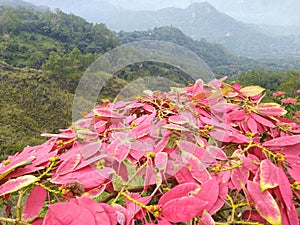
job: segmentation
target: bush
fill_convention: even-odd
[[[204,85],[200,80],[193,85],[183,88],[177,88],[167,93],[149,91],[147,96],[139,97],[131,101],[111,103],[107,100],[101,105],[95,107],[93,111],[59,134],[43,134],[51,139],[39,146],[27,147],[21,152],[11,156],[0,165],[0,193],[7,215],[0,218],[1,222],[16,224],[157,224],[163,225],[177,223],[200,224],[272,224],[277,225],[300,224],[296,209],[300,191],[299,159],[300,135],[300,126],[293,121],[285,119],[286,110],[276,103],[261,103],[263,88],[256,86],[242,87],[236,84],[231,86],[218,79]]]

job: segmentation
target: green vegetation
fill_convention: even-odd
[[[39,135],[42,133],[49,132],[53,132],[57,133],[59,127],[67,127],[70,125],[71,117],[71,108],[73,96],[66,91],[60,89],[56,82],[48,78],[43,73],[36,71],[15,70],[15,71],[0,72],[0,115],[0,147],[1,153],[0,158],[5,158],[8,154],[12,154],[23,149],[26,145],[36,145],[46,140]]]
[[[287,96],[294,97],[297,95],[295,91],[300,89],[300,71],[285,71],[269,72],[265,70],[252,70],[254,71],[243,72],[240,76],[229,78],[233,81],[241,84],[245,86],[250,85],[257,85],[266,88],[266,94],[271,98],[271,94],[277,91],[282,91],[286,92]]]
[[[36,145],[46,140],[39,135],[45,132],[58,132],[57,127],[68,127],[71,123],[71,108],[73,96],[69,90],[74,91],[79,78],[88,65],[96,59],[98,55],[118,45],[118,38],[103,24],[92,24],[80,17],[57,10],[55,12],[36,10],[32,8],[0,6],[0,111],[1,115],[0,122],[0,159],[21,150],[27,145]]]
[[[56,52],[59,56],[70,53],[74,48],[78,48],[82,54],[95,53],[103,53],[112,48],[118,46],[118,38],[103,24],[92,24],[80,17],[70,14],[66,14],[57,9],[54,14],[48,10],[44,11],[37,11],[23,7],[13,8],[5,6],[0,6],[0,26],[1,44],[0,48],[1,52],[0,60],[15,66],[22,67],[26,66],[30,67],[39,68],[48,59],[51,52]]]
[[[42,65],[42,70],[46,72],[52,79],[54,79],[60,83],[62,87],[66,88],[71,91],[75,90],[78,81],[82,75],[83,71],[92,63],[98,58],[98,54],[94,54],[90,53],[86,54],[82,54],[78,48],[74,48],[69,54],[61,55],[56,52],[51,52],[49,57],[47,61]]]
[[[197,41],[187,36],[177,28],[168,26],[166,27],[155,28],[151,30],[144,31],[126,32],[122,31],[118,33],[118,36],[121,44],[123,44],[135,41],[148,40],[154,40],[171,42],[185,47],[193,52],[206,62],[213,72],[219,77],[227,76],[230,77],[239,75],[241,71],[260,70],[262,67],[268,71],[289,70],[300,70],[300,58],[272,59],[263,59],[257,60],[238,56],[229,51],[222,45],[207,41],[204,39]]]

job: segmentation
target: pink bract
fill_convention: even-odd
[[[183,88],[174,89],[168,93],[154,92],[149,96],[141,96],[128,101],[109,102],[105,99],[104,104],[96,106],[90,113],[59,134],[43,134],[50,139],[40,146],[27,147],[21,152],[9,157],[0,164],[0,197],[6,205],[5,210],[9,219],[13,208],[23,223],[44,225],[53,224],[118,224],[122,225],[147,224],[169,225],[174,223],[207,224],[213,225],[217,222],[233,224],[249,224],[298,225],[299,221],[295,201],[299,201],[300,193],[300,175],[299,171],[300,153],[300,126],[293,120],[285,118],[287,111],[277,103],[262,101],[264,89],[256,86],[229,85],[223,79],[212,81],[206,84],[199,80],[193,85]],[[284,104],[296,104],[295,99],[282,99]],[[19,193],[21,197],[16,206],[10,203]],[[22,199],[25,205],[24,211],[20,205],[23,194],[30,197]],[[285,92],[277,92],[272,95],[279,97]]]

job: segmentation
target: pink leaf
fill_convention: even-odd
[[[242,162],[244,167],[245,167],[250,171],[253,173],[256,173],[257,169],[259,168],[258,163],[259,165],[259,160],[255,155],[249,154],[248,153],[247,157],[242,155],[241,157],[240,155],[240,158]]]
[[[86,159],[87,159],[91,157],[96,154],[96,153],[101,150],[100,149],[102,144],[99,140],[98,142],[87,143],[81,144],[78,146],[79,151],[85,160]],[[76,159],[75,160],[76,162]]]
[[[93,215],[88,209],[81,207],[76,204],[72,202],[61,202],[59,203],[51,205],[50,206],[49,204],[47,213],[44,219],[43,225],[71,225],[86,224],[88,220],[88,225],[96,225],[95,219]]]
[[[257,132],[257,124],[255,120],[251,117],[249,117],[247,123],[250,130],[253,134],[256,134]]]
[[[215,222],[208,212],[205,210],[204,209],[202,216],[199,221],[199,225],[215,225]]]
[[[226,183],[221,183],[223,182],[219,183],[219,192],[218,199],[215,203],[211,209],[209,209],[209,214],[212,215],[216,213],[224,204],[226,200],[226,197],[228,193],[228,184]]]
[[[17,179],[12,179],[8,181],[2,185],[0,187],[0,196],[3,195],[17,191],[25,187],[38,181],[38,178],[32,175],[24,175],[24,176],[16,178]]]
[[[288,136],[280,137],[267,141],[263,144],[263,146],[268,147],[285,147],[293,145],[300,143],[300,135],[295,135],[293,136]]]
[[[262,114],[270,116],[282,116],[286,114],[288,112],[283,108],[281,108],[279,104],[275,103],[261,103],[257,105],[257,111]]]
[[[214,205],[217,202],[219,194],[219,185],[215,178],[213,178],[203,183],[202,182],[201,188],[199,193],[196,197],[208,203],[205,208],[205,209],[209,211]]]
[[[194,183],[192,182],[196,183],[196,182],[191,173],[189,169],[185,167],[181,168],[176,174],[175,177],[177,181],[179,184],[188,183]]]
[[[164,194],[160,199],[158,203],[160,205],[162,205],[174,199],[184,197],[190,196],[189,193],[191,193],[195,191],[197,189],[199,193],[200,190],[200,186],[194,183],[184,183],[186,184],[181,184],[176,186]],[[195,193],[195,195],[198,194],[198,193]]]
[[[31,192],[26,202],[22,215],[22,219],[25,220],[33,219],[36,217],[37,217],[43,206],[45,201],[47,192],[46,191],[45,189],[39,186],[35,186],[33,190]]]
[[[96,116],[107,118],[119,119],[124,118],[121,115],[114,111],[107,108],[105,108],[101,106],[96,106],[93,111],[94,112]]]
[[[13,162],[10,163],[6,166],[0,167],[0,180],[2,179],[9,174],[17,169],[17,168],[32,164],[32,162],[30,161],[24,161],[16,164]]]
[[[253,118],[258,122],[267,127],[271,127],[272,128],[276,126],[270,121],[271,120],[265,119],[265,118],[261,116],[256,114],[257,113],[251,113],[251,117]]]
[[[248,179],[249,175],[249,171],[243,166],[244,167],[234,169],[231,173],[231,180],[235,188],[236,188],[239,192],[242,188],[246,183]]]
[[[278,180],[279,182],[279,179],[277,175],[278,169],[269,159],[266,159],[262,161],[260,165],[260,186],[262,191],[267,190],[265,189],[273,188],[279,185]]]
[[[74,200],[74,202],[78,204],[81,208],[85,208],[89,210],[95,218],[96,222],[97,225],[103,225],[101,224],[109,225],[113,225],[117,224],[117,220],[116,213],[115,209],[111,206],[107,204],[103,203],[98,203],[93,200],[93,199],[86,197],[81,197],[79,198]]]
[[[143,137],[149,134],[150,132],[150,123],[143,123],[135,127],[131,130],[132,135],[136,138],[138,138]]]
[[[247,184],[247,188],[249,192],[249,194],[252,200],[253,200],[254,206],[260,215],[261,216],[271,224],[274,225],[281,225],[282,218],[281,217],[280,210],[275,200],[270,193],[266,190],[262,192],[261,192],[259,184],[248,180]]]
[[[155,147],[154,152],[157,153],[163,151],[163,150],[166,146],[168,143],[170,138],[167,136],[164,137],[159,141]]]
[[[43,219],[42,218],[39,218],[35,219],[32,223],[31,221],[31,225],[42,225],[43,223]]]
[[[168,118],[169,122],[176,124],[181,125],[185,124],[186,122],[187,121],[183,120],[181,116],[176,116],[178,115],[174,116],[171,116]]]
[[[293,165],[292,168],[287,168],[289,173],[294,179],[300,183],[300,166]]]
[[[72,154],[61,163],[58,167],[56,171],[56,174],[59,175],[63,175],[68,173],[74,170],[80,162],[81,158],[81,155],[79,154]]]
[[[250,211],[248,210],[244,212],[242,216],[243,219],[247,221],[253,221],[258,222],[264,224],[266,223],[266,220],[265,219],[261,217],[259,213],[255,211]]]
[[[285,204],[288,209],[289,210],[290,210],[293,204],[293,195],[292,191],[290,187],[290,183],[287,176],[283,170],[282,168],[278,168],[277,172],[279,180],[279,189]]]
[[[188,131],[188,129],[180,125],[172,124],[168,124],[161,127],[162,128],[170,130],[184,131]]]
[[[186,222],[192,219],[196,216],[197,216],[201,215],[207,203],[195,197],[184,197],[178,198],[178,197],[174,199],[165,203],[162,207],[162,211],[161,215],[167,220],[170,222]]]
[[[233,121],[235,120],[239,121],[243,119],[246,115],[245,111],[243,110],[236,110],[238,111],[233,111],[228,113],[228,118]]]
[[[214,156],[214,158],[222,160],[227,160],[227,157],[224,151],[221,149],[215,146],[209,146],[207,149],[208,152],[213,156]]]
[[[161,172],[161,170],[164,171],[166,169],[168,160],[168,154],[164,152],[160,152],[156,154],[155,157],[155,165]]]

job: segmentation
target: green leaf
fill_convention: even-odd
[[[123,186],[126,182],[124,181],[122,177],[115,173],[114,173],[112,177],[112,182],[114,189],[114,190],[119,191],[120,191]]]

